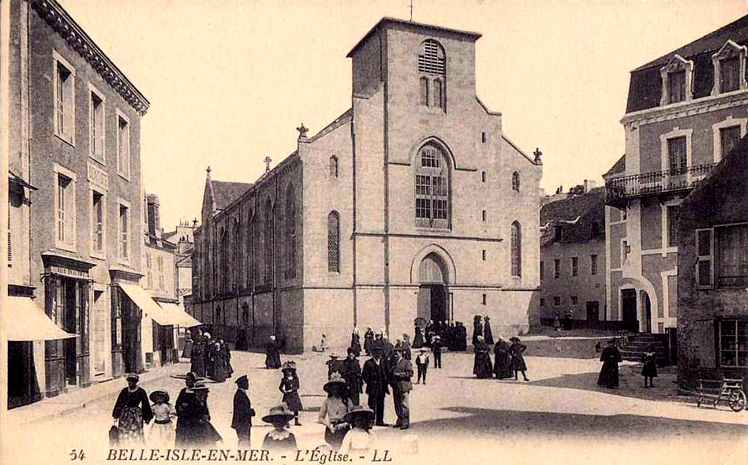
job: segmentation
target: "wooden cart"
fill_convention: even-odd
[[[712,401],[714,407],[716,408],[720,401],[726,402],[732,410],[738,412],[746,408],[746,395],[743,389],[743,379],[738,379],[727,378],[720,380],[715,380],[699,379],[699,384],[697,394],[697,406],[701,406],[706,401]]]

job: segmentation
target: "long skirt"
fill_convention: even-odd
[[[153,449],[160,448],[164,449],[173,447],[175,443],[175,432],[173,424],[171,421],[164,423],[157,423],[154,421],[151,426],[148,437],[148,446]]]
[[[284,393],[282,400],[287,406],[290,411],[294,412],[298,412],[304,409],[300,398],[297,391],[292,392]]]
[[[144,424],[142,413],[142,410],[138,407],[126,407],[123,411],[119,419],[118,425],[119,433],[119,444],[122,446],[129,444],[130,445],[142,445],[144,442],[144,434],[143,430]]]
[[[336,429],[335,432],[331,432],[327,427],[325,430],[325,440],[331,447],[334,451],[338,451],[342,444],[343,440],[345,436],[349,430],[349,428]]]
[[[477,376],[479,379],[492,378],[493,374],[492,365],[490,357],[487,353],[477,353],[475,356],[474,367],[473,374]]]
[[[619,387],[619,371],[617,362],[608,362],[604,362],[600,373],[598,378],[597,385],[609,388],[614,388]]]
[[[498,379],[503,379],[508,378],[513,376],[513,371],[511,367],[511,360],[510,356],[508,352],[500,352],[495,355],[494,373]]]
[[[191,358],[191,355],[194,342],[190,340],[191,341],[186,341],[185,344],[181,357],[184,358]]]

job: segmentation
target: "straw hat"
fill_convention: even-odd
[[[364,417],[369,420],[373,420],[375,416],[375,412],[366,406],[360,405],[354,405],[348,413],[345,414],[344,419],[345,422],[351,423],[354,418],[360,417]]]
[[[203,391],[201,390],[209,391],[209,387],[207,385],[205,380],[203,379],[199,379],[201,380],[196,381],[193,387],[193,391]]]
[[[285,404],[281,404],[281,405],[270,408],[269,413],[261,418],[264,422],[273,424],[274,423],[281,420],[287,422],[294,418],[294,414],[288,408]]]
[[[331,388],[334,386],[338,386],[342,387],[346,386],[346,382],[338,372],[334,372],[329,380],[323,387],[324,390],[329,393]]]
[[[165,391],[161,390],[157,390],[152,392],[149,396],[150,400],[155,403],[156,403],[158,398],[163,399],[163,403],[168,403],[170,398],[168,393]]]

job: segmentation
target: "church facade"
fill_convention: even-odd
[[[312,137],[300,126],[297,150],[252,184],[219,182],[207,175],[200,226],[195,232],[192,302],[188,311],[218,335],[233,343],[240,335],[252,346],[263,345],[272,333],[285,341],[288,352],[308,351],[325,333],[332,347],[347,347],[353,327],[385,329],[393,339],[404,333],[413,334],[414,319],[472,322],[474,315],[490,315],[494,333],[509,335],[528,330],[532,294],[539,287],[539,183],[543,172],[539,150],[529,156],[509,140],[502,130],[502,114],[489,111],[477,97],[475,83],[475,44],[480,34],[384,17],[351,51],[353,87],[351,108]]]

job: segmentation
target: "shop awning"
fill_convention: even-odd
[[[77,335],[68,333],[59,328],[30,297],[9,296],[3,305],[0,311],[2,315],[2,330],[6,333],[8,341],[34,341],[64,339],[77,337]]]
[[[160,303],[161,307],[168,312],[178,319],[179,323],[174,323],[187,328],[201,325],[202,323],[187,313],[182,306],[170,303]]]
[[[177,319],[158,305],[151,297],[146,290],[137,285],[119,283],[119,285],[128,296],[147,316],[151,318],[157,323],[162,326],[179,324]]]

